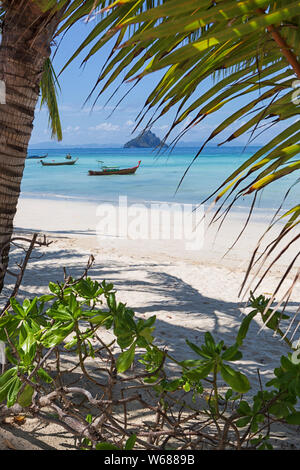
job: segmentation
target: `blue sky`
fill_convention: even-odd
[[[111,115],[116,103],[133,84],[125,84],[115,98],[105,107],[106,100],[114,90],[113,86],[100,98],[92,110],[93,99],[84,106],[84,103],[89,94],[110,51],[110,44],[108,44],[91,59],[83,69],[80,65],[83,55],[76,59],[59,77],[61,91],[59,95],[59,105],[63,131],[63,145],[75,145],[95,143],[102,144],[121,145],[137,135],[138,131],[132,134],[135,119],[160,75],[157,73],[143,79]],[[58,73],[69,58],[94,25],[94,23],[85,23],[81,21],[72,28],[62,41],[55,56],[54,63],[55,69]],[[206,139],[214,127],[234,110],[227,107],[226,111],[220,111],[209,120],[203,122],[181,139],[185,142],[200,142]],[[32,136],[30,144],[36,144],[42,142],[47,142],[51,140],[51,134],[48,127],[48,116],[46,108],[37,107]],[[163,117],[152,129],[161,139],[172,121],[172,114]],[[276,130],[271,130],[264,134],[263,140],[273,136]],[[242,144],[247,142],[247,137],[244,137],[238,142]],[[246,101],[239,100],[238,105],[242,106]],[[262,137],[253,143],[261,144]],[[277,126],[276,133],[280,130]],[[210,82],[205,86],[209,87]],[[230,135],[228,131],[226,136]]]

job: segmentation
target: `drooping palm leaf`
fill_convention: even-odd
[[[62,131],[60,118],[57,100],[57,93],[59,88],[59,84],[54,70],[50,58],[45,61],[43,73],[40,85],[41,93],[41,108],[45,103],[47,107],[49,115],[49,126],[52,132],[52,138],[56,137],[58,141],[62,140]]]

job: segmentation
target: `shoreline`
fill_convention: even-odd
[[[153,209],[139,203],[132,204],[128,201],[128,206],[119,208],[114,204],[110,202],[99,204],[88,201],[53,199],[37,199],[20,197],[14,223],[15,231],[24,233],[39,232],[60,240],[73,239],[73,244],[83,249],[87,247],[92,250],[101,247],[110,252],[128,253],[133,256],[149,256],[159,260],[163,258],[195,264],[215,265],[244,271],[246,268],[257,242],[268,226],[273,214],[265,212],[253,216],[247,224],[248,210],[243,212],[232,210],[220,227],[219,222],[209,225],[213,211],[202,219],[203,212],[196,215],[190,223],[195,227],[199,228],[200,234],[190,232],[186,235],[184,224],[184,213],[179,221],[182,225],[179,239],[175,232],[178,221],[175,204],[175,212],[168,210],[173,204],[164,203]],[[282,257],[273,270],[277,275],[289,265],[291,254]],[[266,237],[261,247],[261,252],[284,225],[280,222]],[[124,235],[118,223],[125,219],[129,219],[126,228],[129,233]],[[170,236],[166,238],[162,233],[164,229],[164,220],[169,221],[169,232]],[[198,235],[199,243],[188,250],[189,241],[197,240]],[[137,233],[130,236],[129,231],[137,225]],[[155,232],[154,239],[151,238],[151,229]],[[292,253],[296,253],[296,247],[292,247]],[[177,204],[180,211],[184,205]]]
[[[118,205],[116,199],[105,199],[101,200],[91,199],[80,196],[67,196],[63,194],[59,194],[29,193],[22,193],[19,198],[19,200],[40,201],[57,201],[76,202],[80,204],[98,205],[101,204],[110,204],[114,206]],[[144,204],[148,209],[153,205],[159,204],[178,205],[191,205],[196,207],[204,206],[206,211],[209,208],[211,203],[208,204],[204,204],[192,202],[175,200],[154,200],[134,199],[130,199],[125,195],[119,195],[119,197],[127,197],[129,204]],[[255,219],[264,218],[272,213],[273,214],[277,211],[277,207],[255,207],[254,214]],[[249,213],[250,206],[242,206],[234,205],[231,210],[231,213],[244,215]],[[286,209],[281,209],[279,213],[284,214]],[[225,210],[228,206],[224,206]]]

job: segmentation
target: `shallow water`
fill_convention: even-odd
[[[26,160],[21,195],[25,197],[76,199],[94,202],[118,202],[119,196],[126,196],[130,202],[160,201],[199,204],[205,199],[240,165],[256,151],[257,147],[250,147],[245,150],[241,147],[229,147],[223,148],[207,147],[190,168],[177,192],[177,187],[185,171],[197,153],[198,148],[177,148],[171,154],[167,152],[158,154],[151,149],[125,149],[121,148],[109,149],[90,149],[36,150],[29,151],[29,155],[43,155],[48,152],[47,161],[63,161],[69,151],[73,158],[80,158],[74,166],[43,167],[38,160]],[[277,208],[289,187],[295,182],[295,176],[288,176],[284,180],[276,182],[266,189],[262,191],[257,200],[258,211]],[[106,166],[113,165],[125,168],[135,166],[141,160],[141,165],[134,175],[88,176],[88,169],[100,169],[101,165],[97,160],[102,160]],[[243,210],[251,205],[253,196],[239,197],[234,208]],[[291,207],[298,203],[297,196],[297,185],[290,193],[283,207]]]

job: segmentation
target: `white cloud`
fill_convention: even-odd
[[[163,131],[164,131],[170,128],[170,125],[164,124],[166,125],[161,125],[156,127],[156,129]]]
[[[104,110],[103,106],[100,106],[96,105],[98,106],[93,106],[85,107],[81,109],[80,110],[81,113],[85,113],[88,114],[94,112],[99,112]]]
[[[69,112],[74,113],[72,112],[76,111],[76,108],[74,106],[66,104],[63,104],[59,105],[59,111],[64,112]]]
[[[97,130],[108,132],[112,132],[119,131],[121,126],[110,123],[108,123],[104,122],[106,123],[101,123],[95,126],[91,127],[89,127],[89,130],[94,131],[99,131]]]
[[[71,125],[67,126],[65,129],[64,128],[62,132],[65,133],[73,134],[74,133],[78,133],[80,129],[80,126],[69,126]]]

